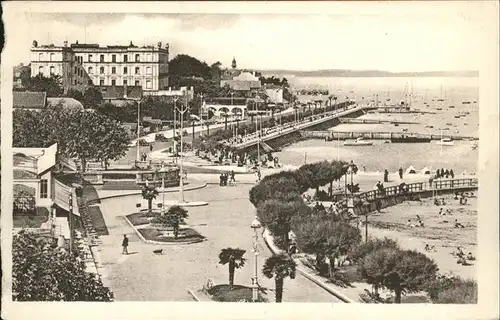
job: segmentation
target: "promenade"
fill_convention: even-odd
[[[103,244],[98,247],[101,264],[106,269],[102,271],[104,281],[110,285],[118,301],[192,301],[192,297],[188,294],[187,289],[198,290],[211,278],[217,284],[228,283],[228,268],[218,264],[218,255],[221,249],[228,247],[237,247],[247,250],[245,257],[247,261],[243,268],[236,270],[234,283],[250,286],[254,268],[254,257],[251,251],[253,230],[249,227],[255,213],[252,205],[248,200],[248,192],[252,185],[239,185],[235,187],[225,187],[211,186],[184,194],[187,201],[201,200],[210,202],[208,206],[200,208],[189,208],[188,224],[206,237],[207,241],[190,245],[156,245],[146,244],[139,240],[135,233],[123,216],[133,212],[135,205],[142,198],[138,196],[127,196],[102,200],[100,204],[110,235],[101,237]],[[285,279],[283,301],[290,302],[340,302],[339,300],[301,275],[297,275],[296,279]],[[271,254],[261,237],[259,243],[261,253],[258,258],[259,282],[261,286],[269,289],[267,297],[270,301],[274,301],[274,280],[265,278],[261,272],[263,263]],[[124,233],[130,238],[129,255],[121,255],[121,240]],[[163,255],[153,255],[152,250],[163,248]],[[168,194],[168,200],[178,195]]]

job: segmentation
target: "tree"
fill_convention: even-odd
[[[282,302],[283,292],[284,279],[288,277],[295,280],[296,270],[296,264],[288,255],[282,254],[269,257],[265,262],[262,271],[265,276],[270,279],[274,277],[275,281],[275,300],[278,304]]]
[[[84,263],[80,258],[66,252],[51,243],[51,239],[42,237],[22,230],[14,236],[12,251],[13,256],[12,275],[13,301],[113,301],[112,293],[95,274],[86,272]]]
[[[361,243],[354,251],[352,254],[352,258],[355,260],[359,260],[364,258],[365,256],[374,251],[385,248],[399,249],[399,245],[395,240],[385,237],[383,238],[373,238],[369,239],[369,241]]]
[[[64,90],[62,86],[62,81],[60,75],[52,75],[49,77],[45,77],[39,74],[34,77],[30,78],[29,82],[27,83],[26,88],[28,91],[39,92],[46,92],[48,97],[57,97],[62,96]]]
[[[85,108],[92,108],[97,106],[101,104],[103,99],[102,94],[102,93],[98,88],[94,87],[91,86],[86,89],[83,94],[82,100],[80,100]]]
[[[246,260],[243,256],[247,251],[237,248],[233,248],[227,247],[229,248],[222,249],[219,255],[219,264],[223,265],[228,264],[229,272],[229,285],[230,291],[234,284],[234,277],[235,269],[239,269],[239,268],[243,267]]]
[[[289,233],[291,230],[291,222],[294,215],[304,215],[309,213],[310,209],[302,200],[290,201],[286,202],[274,199],[270,199],[259,203],[257,210],[257,215],[260,221],[271,233],[273,235],[282,239],[283,247],[288,253],[289,247]]]
[[[67,110],[58,105],[40,112],[25,110],[14,110],[13,117],[13,144],[18,147],[45,147],[58,143],[58,152],[68,157],[77,158],[82,161],[84,171],[88,161],[94,160],[104,162],[106,167],[108,161],[118,159],[124,155],[128,149],[129,140],[127,131],[117,122],[99,113],[93,112],[82,112],[78,110]]]
[[[66,94],[67,97],[72,98],[82,103],[83,105],[83,97],[84,97],[81,91],[73,89],[69,89]]]
[[[330,262],[328,269],[331,278],[335,270],[335,259],[342,254],[346,254],[354,249],[361,242],[361,234],[359,229],[345,222],[326,219],[321,216],[312,216],[308,217],[298,217],[292,220],[292,229],[296,236],[297,245],[302,251],[307,253],[316,254],[316,267],[321,271],[326,257],[330,257]]]
[[[387,248],[389,249],[380,249],[372,252],[364,257],[358,266],[359,271],[363,278],[367,279],[367,282],[378,287],[384,287],[395,292],[395,303],[401,303],[401,297],[402,293],[418,292],[427,288],[428,284],[435,280],[438,269],[436,263],[425,255],[416,251]]]
[[[144,186],[146,187],[142,188],[142,194],[141,192],[143,199],[144,199],[148,201],[148,215],[152,215],[152,202],[156,197],[159,193],[157,189],[153,186]]]
[[[250,202],[256,207],[257,207],[259,203],[269,199],[280,199],[286,201],[291,201],[296,199],[300,197],[299,189],[297,185],[296,180],[290,178],[284,177],[279,177],[277,178],[263,180],[252,188],[249,193]]]
[[[202,62],[195,58],[185,54],[179,54],[169,61],[169,72],[172,76],[183,77],[200,77],[204,79],[210,79],[211,73],[211,68],[204,62]]]

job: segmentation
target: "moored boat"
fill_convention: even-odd
[[[436,144],[444,146],[452,146],[454,145],[454,141],[452,139],[448,138],[442,138],[441,140],[436,143]]]
[[[373,145],[373,142],[369,141],[365,141],[362,137],[360,137],[355,140],[351,141],[346,141],[344,142],[344,146],[366,146]]]
[[[404,135],[400,137],[392,137],[390,141],[392,142],[390,143],[429,143],[431,140],[431,138],[415,136],[408,136]]]

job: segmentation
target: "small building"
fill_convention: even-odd
[[[39,111],[46,108],[47,104],[47,97],[45,92],[25,92],[13,91],[13,108],[23,108],[25,109]]]
[[[142,119],[144,127],[148,127],[149,128],[149,132],[155,132],[162,129],[163,124],[161,119],[154,119],[151,117],[146,116]]]
[[[117,106],[122,106],[129,103],[134,103],[142,98],[143,91],[141,86],[129,86],[125,85],[123,86],[100,86],[99,88],[102,94],[104,104],[105,103],[111,103]]]
[[[13,70],[13,87],[16,88],[24,88],[23,84],[22,83],[22,77],[23,73],[30,77],[31,73],[31,66],[29,65],[25,65],[22,63],[18,64],[20,65],[14,67]]]
[[[236,91],[248,91],[261,89],[262,85],[259,79],[254,72],[241,72],[238,76],[233,76],[223,77],[220,82],[220,86],[223,87],[227,85],[232,89]]]
[[[275,104],[282,103],[280,104],[284,103],[284,99],[283,95],[284,91],[282,87],[281,86],[267,85],[265,87],[265,91],[268,97],[268,101]]]

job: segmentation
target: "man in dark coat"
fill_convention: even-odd
[[[122,242],[122,246],[123,250],[122,249],[122,254],[124,254],[128,255],[128,244],[129,240],[125,234]]]

